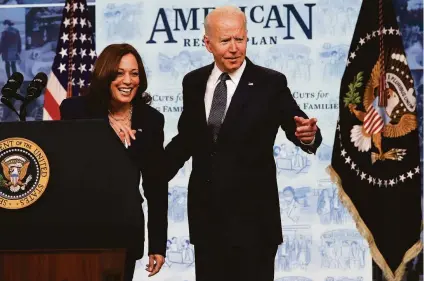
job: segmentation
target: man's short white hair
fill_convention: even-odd
[[[205,18],[204,26],[205,30],[205,35],[208,35],[210,31],[211,25],[211,18],[218,17],[240,16],[242,16],[244,23],[245,29],[247,29],[247,22],[246,17],[243,11],[239,8],[235,6],[220,6],[222,7],[217,7],[208,14]]]

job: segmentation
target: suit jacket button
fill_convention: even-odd
[[[210,181],[212,180],[208,179],[205,181],[209,184],[212,182]]]

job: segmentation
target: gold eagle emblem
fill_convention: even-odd
[[[3,172],[4,177],[7,181],[5,187],[10,189],[12,192],[16,192],[20,190],[20,189],[25,190],[26,186],[32,178],[30,174],[24,183],[23,181],[27,174],[28,168],[30,163],[27,159],[22,156],[18,155],[11,155],[2,161],[1,164]]]
[[[378,106],[378,95],[380,84],[380,78],[381,68],[378,61],[373,68],[370,79],[366,85],[363,97],[363,107],[366,111],[361,111],[357,109],[357,104],[353,103],[348,104],[350,112],[356,116],[364,124],[360,125],[355,125],[351,130],[351,141],[358,150],[362,152],[370,151],[372,143],[379,153],[371,152],[371,158],[372,164],[377,161],[392,160],[401,161],[406,153],[406,149],[393,148],[387,151],[383,151],[382,144],[382,137],[389,138],[398,138],[406,135],[417,128],[417,119],[414,113],[416,99],[413,95],[413,87],[407,90],[400,78],[396,74],[388,73],[387,75],[397,82],[396,88],[387,86],[387,106],[384,108]],[[398,59],[397,65],[391,68],[399,72],[405,73],[408,69],[405,61]],[[399,93],[399,88],[403,93]]]

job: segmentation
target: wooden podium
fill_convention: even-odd
[[[144,240],[144,221],[141,204],[141,196],[139,191],[140,173],[128,156],[127,151],[106,122],[100,120],[82,121],[21,122],[0,124],[0,204],[0,281],[122,281],[125,267],[126,252],[139,257],[142,255]],[[30,159],[26,174],[21,181],[27,183],[21,191],[14,186],[10,174],[13,168],[19,164],[20,159]],[[40,183],[33,183],[46,171],[50,173],[48,182],[43,193],[39,193]],[[41,149],[48,160],[48,170],[46,163],[38,153]],[[25,142],[32,143],[32,147],[21,145]],[[45,162],[36,164],[37,159]],[[31,156],[31,149],[36,152]],[[15,147],[18,143],[23,147]]]
[[[126,253],[125,249],[107,250],[98,249],[86,250],[69,250],[11,251],[4,251],[0,252],[0,280],[9,281],[69,281],[73,280],[88,281],[123,281],[125,258]]]

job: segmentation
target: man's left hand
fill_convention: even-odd
[[[302,117],[295,116],[294,119],[296,123],[296,130],[295,134],[298,139],[302,142],[306,144],[309,144],[314,140],[316,132],[318,128],[316,124],[317,123],[317,119],[316,118],[306,119]]]
[[[151,273],[147,276],[150,277],[156,275],[161,269],[165,261],[165,257],[161,255],[157,254],[151,254],[153,255],[149,255],[149,264],[146,265],[146,271],[150,272]]]

